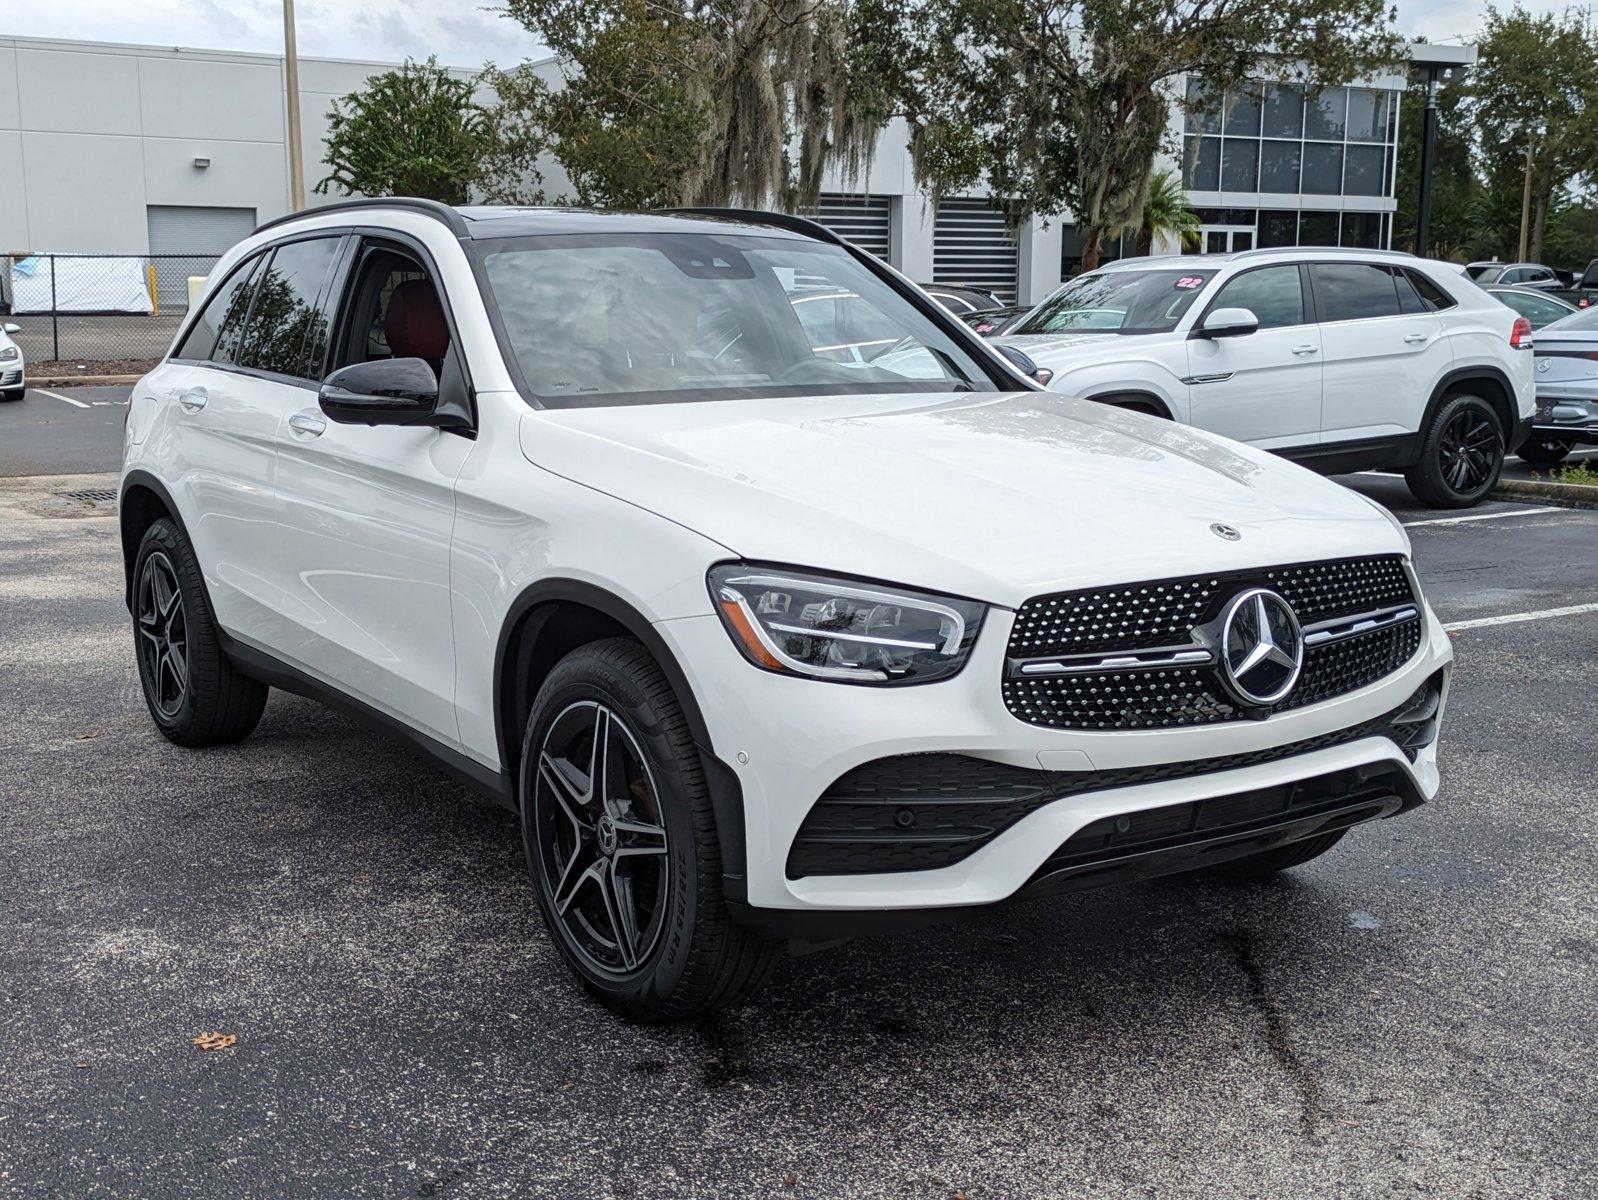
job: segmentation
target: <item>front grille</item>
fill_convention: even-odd
[[[1193,644],[1195,629],[1215,619],[1230,598],[1249,586],[1271,587],[1293,607],[1302,626],[1417,602],[1400,556],[1394,555],[1294,565],[1186,579],[1173,579],[1033,598],[1018,610],[1007,652],[1010,660],[1103,653],[1126,653]],[[1243,708],[1226,690],[1212,665],[1026,677],[1010,669],[1002,687],[1006,708],[1020,720],[1047,727],[1103,730],[1142,729],[1208,724],[1263,714]],[[1364,687],[1397,669],[1420,648],[1421,621],[1411,620],[1306,649],[1299,684],[1272,712],[1318,702]]]
[[[1337,746],[1370,736],[1389,736],[1411,760],[1435,737],[1442,681],[1440,672],[1392,711],[1367,722],[1276,747],[1202,759],[1087,772],[1055,772],[1017,767],[956,754],[899,755],[865,764],[837,779],[811,808],[792,845],[787,863],[787,876],[881,873],[939,868],[959,862],[1017,822],[1053,801],[1104,790],[1242,768]]]

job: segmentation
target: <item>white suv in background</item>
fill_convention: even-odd
[[[551,938],[592,993],[640,1019],[687,1017],[735,1002],[766,978],[790,938],[812,943],[1050,892],[1197,869],[1265,875],[1324,853],[1356,824],[1406,811],[1437,792],[1436,738],[1452,661],[1449,639],[1418,591],[1404,531],[1379,505],[1269,454],[1164,421],[1045,392],[913,284],[820,227],[794,217],[724,211],[666,214],[474,208],[392,200],[337,203],[266,226],[223,257],[168,357],[132,391],[119,507],[133,645],[149,713],[166,738],[193,747],[246,737],[275,686],[314,696],[409,741],[519,815],[525,852]],[[874,337],[850,340],[863,313],[830,303],[842,294],[868,309]]]
[[[22,350],[12,339],[11,335],[23,332],[19,325],[7,322],[0,324],[0,400],[22,400],[25,393],[25,364]]]
[[[996,342],[1017,348],[1053,374],[1049,388],[1172,419],[1278,453],[1327,474],[1371,468],[1401,469],[1418,500],[1440,507],[1467,507],[1486,497],[1496,482],[1505,455],[1525,441],[1535,408],[1531,326],[1446,264],[1391,252],[1303,248],[1249,251],[1229,255],[1125,259],[1066,283]]]

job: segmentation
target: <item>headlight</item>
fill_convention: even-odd
[[[0,350],[0,362],[14,361],[20,357],[19,351],[14,347],[7,347]]]
[[[986,608],[975,602],[774,567],[735,563],[713,567],[707,577],[713,602],[735,644],[753,664],[775,672],[843,682],[882,685],[921,683],[950,677],[962,667],[975,640]]]

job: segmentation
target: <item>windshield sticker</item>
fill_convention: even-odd
[[[1184,276],[1178,278],[1175,282],[1175,288],[1179,290],[1191,290],[1201,287],[1204,282],[1204,277],[1196,276]]]

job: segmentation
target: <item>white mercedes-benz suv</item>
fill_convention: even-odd
[[[1268,874],[1324,853],[1354,824],[1403,812],[1437,792],[1436,739],[1451,667],[1450,642],[1418,590],[1403,529],[1377,505],[1280,458],[1182,425],[1046,392],[913,285],[820,227],[793,217],[725,210],[634,215],[388,201],[342,203],[267,225],[224,256],[168,356],[131,395],[119,509],[134,646],[148,709],[162,734],[189,747],[247,736],[274,686],[313,696],[408,740],[518,814],[533,884],[552,938],[589,990],[638,1019],[682,1018],[732,1003],[760,984],[785,948],[955,914],[1011,899],[1180,871]]]
[[[12,339],[12,335],[22,333],[21,327],[13,323],[0,323],[0,400],[22,400],[25,393],[25,363],[22,350]]]
[[[1228,255],[1124,259],[1069,281],[998,339],[1052,372],[1049,388],[1172,419],[1267,449],[1329,475],[1374,467],[1401,470],[1417,499],[1440,508],[1472,506],[1492,492],[1504,460],[1526,440],[1535,408],[1531,325],[1447,264],[1400,253],[1366,250],[1297,248],[1247,251]]]

